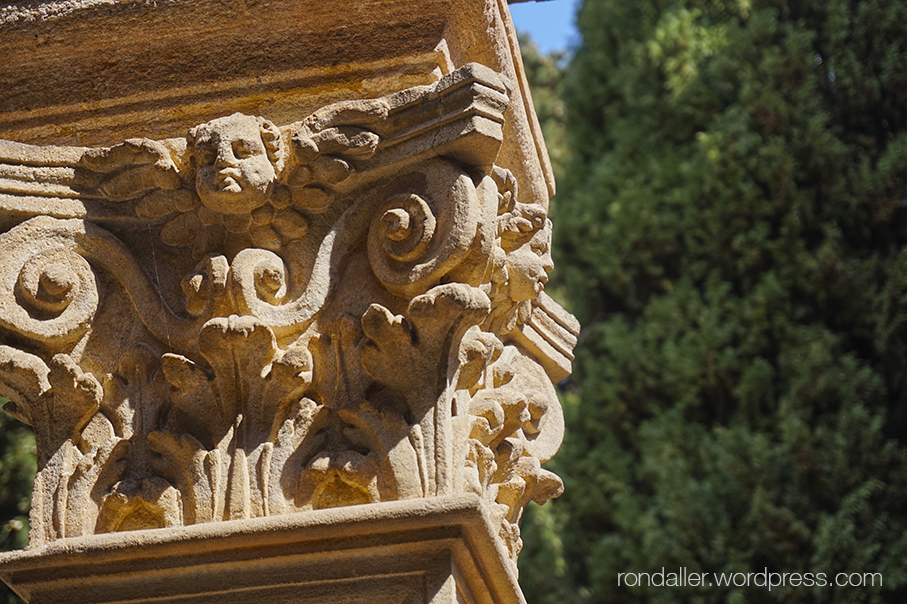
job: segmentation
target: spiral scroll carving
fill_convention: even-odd
[[[406,194],[393,197],[386,205],[388,207],[373,230],[378,238],[377,244],[383,247],[386,254],[398,262],[408,262],[416,259],[425,253],[435,232],[436,220],[426,202],[419,195]]]
[[[89,264],[78,252],[74,239],[56,231],[40,228],[39,220],[33,220],[13,230],[2,238],[5,260],[0,269],[0,325],[45,343],[66,341],[76,339],[86,331],[97,310],[99,299],[96,278]]]
[[[264,305],[276,306],[283,302],[287,292],[287,276],[285,264],[277,254],[264,249],[250,248],[238,253],[232,265],[233,293],[241,313],[258,316],[267,312]]]
[[[373,270],[380,281],[391,292],[401,296],[414,296],[425,292],[465,258],[476,235],[480,205],[477,199],[476,189],[470,177],[450,162],[442,160],[432,160],[418,172],[401,177],[405,192],[393,195],[377,210],[368,235],[368,257]]]
[[[80,256],[59,250],[54,250],[37,254],[28,259],[20,272],[18,284],[24,301],[27,307],[32,307],[36,313],[46,313],[51,317],[56,317],[67,309],[76,299],[84,304],[85,297],[91,293],[94,277],[89,265]]]
[[[29,339],[48,344],[59,344],[77,340],[88,329],[98,307],[99,293],[93,266],[105,269],[118,280],[133,304],[143,323],[156,335],[178,347],[190,344],[204,317],[187,321],[176,316],[164,303],[159,293],[149,280],[131,252],[112,234],[90,223],[76,219],[62,220],[40,215],[19,225],[0,237],[0,247],[4,260],[0,265],[0,326],[20,334]]]

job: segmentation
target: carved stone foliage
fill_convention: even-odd
[[[6,411],[35,427],[39,464],[32,511],[32,547],[63,537],[256,517],[348,505],[476,491],[497,509],[501,537],[516,557],[521,512],[530,499],[540,503],[561,493],[561,480],[539,466],[560,447],[563,418],[552,383],[568,374],[579,325],[542,291],[550,269],[550,223],[539,200],[521,200],[511,173],[494,165],[508,101],[507,84],[489,69],[472,63],[429,85],[377,99],[330,104],[299,122],[279,127],[264,118],[235,114],[195,126],[181,140],[131,140],[109,148],[54,148],[0,142],[0,391]]]

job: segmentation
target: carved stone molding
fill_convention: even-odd
[[[551,266],[547,200],[522,197],[514,175],[496,165],[512,84],[497,72],[473,62],[435,82],[374,99],[331,103],[297,122],[278,126],[264,117],[236,113],[196,125],[178,140],[131,139],[108,148],[40,147],[0,140],[0,395],[11,400],[4,409],[35,428],[39,466],[31,515],[31,548],[69,537],[263,517],[324,508],[475,493],[484,503],[511,558],[520,551],[519,522],[525,505],[560,495],[561,480],[539,466],[555,454],[563,437],[563,417],[552,383],[567,376],[579,326],[543,291]]]
[[[515,572],[497,538],[487,505],[476,495],[463,494],[323,510],[310,513],[261,518],[243,522],[210,523],[165,531],[141,531],[59,540],[40,550],[22,552],[0,565],[0,578],[12,585],[32,604],[158,604],[162,602],[205,604],[246,604],[250,602],[370,604],[525,604]]]

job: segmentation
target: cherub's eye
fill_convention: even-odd
[[[213,164],[216,159],[214,149],[209,145],[198,145],[196,148],[195,153],[198,162],[201,166]]]
[[[247,147],[240,141],[235,141],[233,144],[233,152],[234,156],[238,159],[244,159],[250,156],[251,154]]]
[[[547,252],[548,251],[546,246],[537,245],[533,245],[532,244],[531,249],[534,253],[540,257],[544,256]]]

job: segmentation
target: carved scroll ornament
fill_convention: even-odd
[[[39,466],[32,507],[31,546],[70,536],[264,516],[312,509],[474,491],[495,505],[503,537],[515,558],[520,546],[518,523],[527,501],[543,502],[562,490],[561,480],[539,466],[559,448],[564,422],[551,380],[565,378],[579,326],[542,291],[550,269],[550,225],[543,205],[521,199],[511,174],[494,165],[509,97],[500,76],[472,63],[427,86],[376,99],[332,104],[299,122],[279,127],[261,117],[234,114],[194,127],[183,140],[130,140],[107,149],[54,148],[0,141],[0,395],[11,400],[4,409],[35,428]]]

